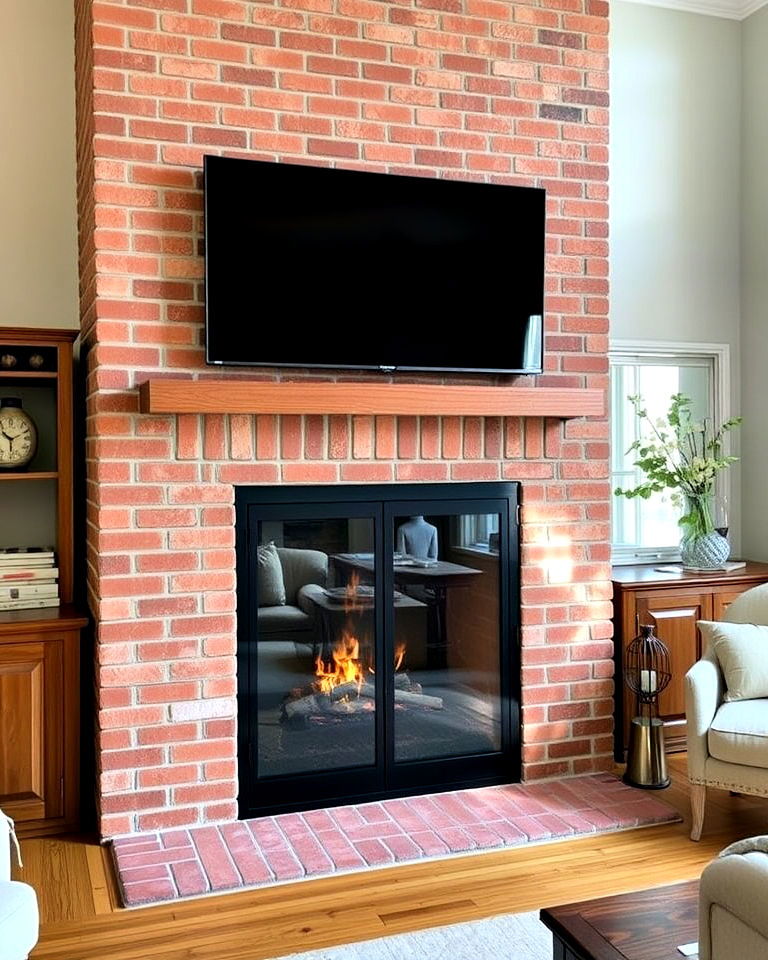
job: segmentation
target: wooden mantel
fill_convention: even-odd
[[[488,416],[571,418],[605,415],[605,395],[600,389],[522,387],[360,382],[275,382],[236,380],[158,378],[146,380],[140,387],[141,411],[152,414],[294,414]]]

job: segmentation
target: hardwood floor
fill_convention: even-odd
[[[684,756],[671,758],[673,785],[661,795],[684,815],[685,823],[513,849],[197,899],[129,911],[118,908],[108,858],[97,844],[78,838],[45,838],[23,841],[24,879],[38,889],[43,933],[31,960],[256,960],[401,932],[673,883],[698,877],[704,866],[732,840],[768,831],[768,801],[709,790],[704,834],[699,844],[689,841],[690,816]]]

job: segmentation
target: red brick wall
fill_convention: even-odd
[[[286,0],[120,0],[93,3],[78,2],[78,93],[83,316],[88,358],[88,467],[89,597],[97,628],[99,799],[103,835],[236,816],[233,484],[513,478],[524,481],[524,773],[531,778],[606,768],[610,764],[612,671],[610,633],[608,435],[606,421],[571,421],[337,417],[150,417],[137,414],[136,384],[156,373],[206,375],[202,351],[201,166],[203,153],[231,152],[259,158],[540,185],[548,189],[546,371],[539,384],[605,388],[607,371],[607,277],[608,3],[603,0]]]

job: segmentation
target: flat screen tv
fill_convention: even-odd
[[[534,373],[542,371],[545,211],[545,191],[540,189],[207,156],[204,163],[206,282],[206,357],[211,364],[431,371]]]

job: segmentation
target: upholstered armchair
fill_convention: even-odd
[[[0,956],[5,960],[25,960],[37,942],[39,925],[38,907],[35,892],[28,884],[10,880],[11,858],[11,845],[15,838],[13,834],[13,824],[0,810]]]
[[[281,570],[282,590],[281,603],[269,603],[259,606],[258,613],[259,638],[268,641],[291,641],[312,645],[315,641],[315,605],[311,600],[312,596],[322,594],[328,578],[328,555],[318,550],[276,547]]]
[[[717,859],[708,865],[701,876],[699,900],[699,960],[754,960],[768,956],[768,912],[765,907],[768,896],[768,837],[762,836],[740,841],[724,850]]]
[[[728,702],[725,698],[726,684],[715,650],[708,647],[703,656],[688,672],[685,681],[688,771],[691,789],[692,823],[691,840],[700,840],[704,821],[706,790],[708,786],[741,793],[768,797],[768,699],[744,699]],[[730,605],[724,618],[727,623],[768,625],[768,583],[745,592]],[[768,645],[764,655],[768,659]]]

